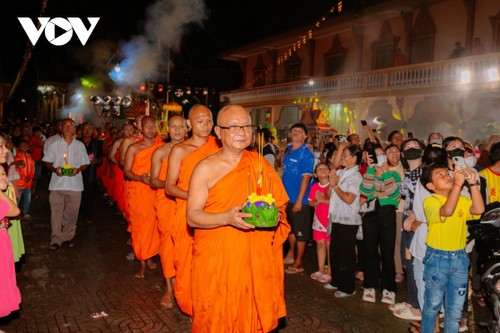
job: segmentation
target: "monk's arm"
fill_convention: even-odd
[[[115,158],[116,153],[121,142],[121,141],[118,140],[113,143],[113,144],[107,155],[108,161],[110,161],[115,164],[118,164],[118,162]]]
[[[196,191],[189,191],[187,201],[187,215],[188,225],[194,228],[210,229],[222,226],[232,226],[236,228],[246,230],[255,228],[254,226],[247,223],[243,220],[243,217],[250,217],[253,215],[240,212],[242,205],[231,207],[229,210],[218,213],[210,213],[203,211],[208,198],[208,186],[210,179],[214,172],[207,163],[200,163],[195,169],[191,178],[189,186],[191,188],[196,188]]]
[[[124,138],[121,142],[119,149],[121,153],[118,161],[119,166],[123,169],[124,167],[125,162],[126,152],[131,143],[132,142],[130,138]]]
[[[186,200],[188,196],[188,193],[177,186],[177,183],[180,171],[181,163],[184,156],[182,148],[177,145],[172,148],[170,153],[169,158],[167,174],[165,184],[165,192],[169,195],[173,197],[182,199]]]
[[[156,149],[152,156],[151,169],[151,183],[152,187],[159,189],[165,187],[165,182],[160,180],[158,177],[159,175],[162,163],[162,156],[163,154],[162,149],[158,148],[159,149]]]
[[[125,178],[129,180],[143,182],[143,180],[142,175],[136,175],[132,170],[133,163],[135,155],[137,151],[137,148],[133,145],[131,145],[127,150],[124,163],[124,168],[123,170]]]

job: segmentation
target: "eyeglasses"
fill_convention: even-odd
[[[243,132],[248,132],[254,130],[255,128],[256,127],[252,125],[248,125],[236,126],[237,125],[229,126],[222,126],[218,125],[219,128],[224,129],[229,131],[229,133],[237,133],[241,130],[245,131]]]

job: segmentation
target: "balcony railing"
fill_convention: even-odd
[[[288,100],[292,101],[297,98],[310,96],[315,93],[325,96],[348,98],[371,96],[385,94],[393,94],[395,90],[401,90],[402,94],[406,90],[411,90],[413,94],[418,94],[420,90],[430,91],[455,87],[467,86],[470,90],[483,88],[486,84],[498,87],[500,71],[500,53],[492,53],[490,54],[404,66],[336,76],[319,78],[314,77],[314,85],[309,84],[309,80],[297,81],[255,88],[224,92],[220,94],[221,101],[233,103],[252,105],[256,103],[275,104]]]

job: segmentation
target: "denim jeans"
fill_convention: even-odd
[[[24,214],[25,214],[29,213],[31,201],[31,188],[22,188],[18,189],[18,191],[19,195],[17,201],[18,206],[20,206],[20,203],[22,199],[22,210]]]
[[[419,307],[422,310],[424,306],[424,293],[425,289],[424,276],[424,265],[422,261],[422,260],[412,257],[413,270],[415,283],[417,288],[417,295],[418,299]]]
[[[438,313],[442,307],[443,299],[445,300],[445,309],[444,332],[449,333],[453,333],[458,332],[460,322],[462,315],[462,309],[466,296],[466,289],[468,281],[468,273],[469,259],[465,249],[456,251],[447,251],[439,250],[428,247],[423,261],[424,265],[424,276],[425,284],[424,305],[422,317],[422,333],[433,333]]]

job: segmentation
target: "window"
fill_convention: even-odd
[[[434,36],[415,38],[412,41],[412,63],[416,64],[420,63],[433,61],[434,45]]]
[[[325,76],[331,76],[343,74],[344,70],[345,59],[347,51],[344,47],[342,47],[340,38],[339,34],[336,34],[333,39],[333,41],[329,51],[325,55]]]
[[[500,12],[495,15],[496,16],[492,16],[489,18],[492,28],[493,32],[492,45],[492,51],[495,52],[500,52]]]
[[[375,51],[375,60],[374,69],[379,69],[391,67],[393,66],[393,51],[394,49],[393,44],[388,44],[384,45],[376,46]]]
[[[301,76],[301,71],[302,59],[296,54],[298,53],[293,53],[285,62],[285,81],[288,82],[299,80]]]
[[[411,57],[410,62],[414,64],[419,63],[434,61],[434,46],[435,34],[437,30],[430,12],[426,6],[423,6],[420,10],[412,30],[411,39]]]

